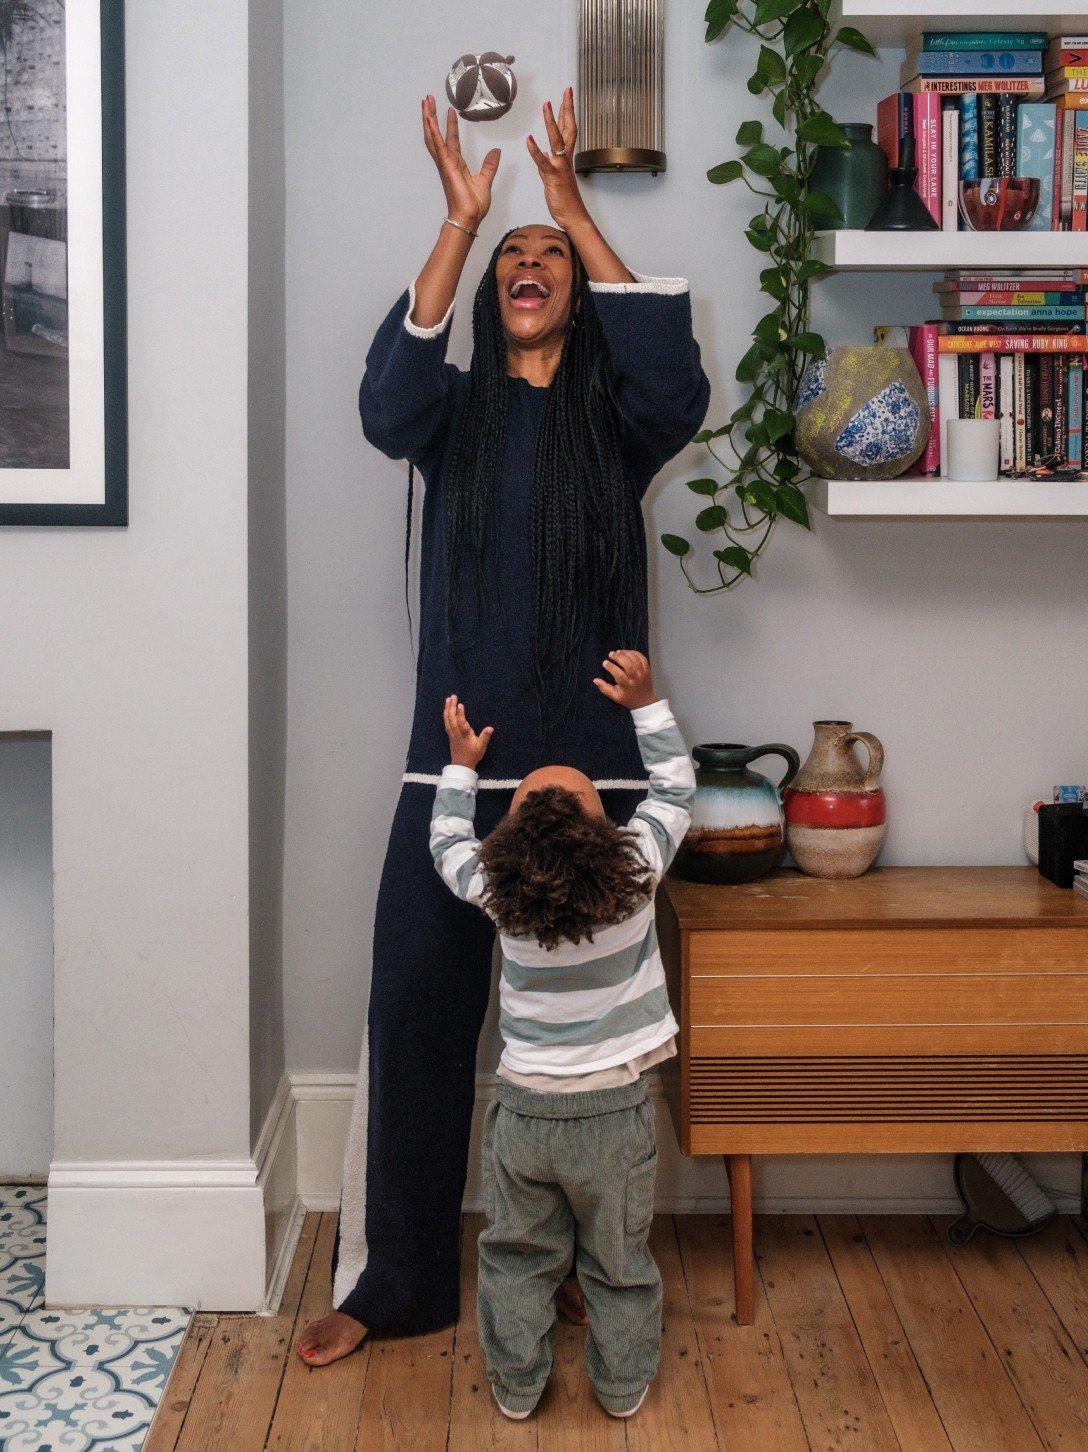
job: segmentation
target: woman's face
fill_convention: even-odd
[[[496,276],[503,327],[509,340],[533,345],[565,331],[570,311],[573,268],[571,244],[563,232],[552,226],[532,224],[514,230],[504,241],[496,263]]]

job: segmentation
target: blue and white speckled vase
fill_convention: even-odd
[[[800,757],[791,747],[777,743],[753,747],[730,743],[696,745],[692,754],[696,764],[697,787],[691,825],[674,862],[673,871],[679,876],[693,881],[733,884],[751,881],[767,874],[781,861],[785,850],[784,815],[780,792],[794,777],[800,766]],[[765,777],[749,769],[749,763],[766,755],[780,755],[787,763],[787,771],[777,787]]]
[[[924,385],[908,349],[882,346],[846,346],[829,348],[825,358],[812,358],[804,370],[794,404],[797,452],[819,477],[834,479],[874,480],[895,478],[905,472],[921,455],[929,438],[930,416]]]

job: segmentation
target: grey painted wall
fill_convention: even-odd
[[[246,639],[247,5],[197,0],[184,6],[127,6],[129,424],[131,521],[129,529],[12,529],[0,530],[0,616],[12,626],[0,633],[0,729],[52,731],[56,1003],[55,1158],[71,1160],[243,1157],[249,1153]]]
[[[250,980],[251,1132],[255,1140],[284,1069],[282,906],[286,717],[285,296],[285,201],[283,103],[283,0],[249,0],[249,187],[248,546],[249,586]]]
[[[51,751],[48,737],[0,736],[0,1105],[0,1179],[41,1178],[47,1174],[52,1151],[53,991],[51,805]]]
[[[361,440],[354,402],[363,356],[375,326],[425,258],[443,213],[441,190],[418,135],[418,97],[429,89],[440,98],[447,64],[464,49],[493,48],[516,55],[520,97],[507,119],[461,131],[474,158],[495,140],[504,147],[495,203],[471,259],[455,319],[451,357],[467,362],[470,294],[492,244],[506,225],[546,215],[523,135],[539,125],[539,104],[574,78],[573,4],[494,6],[475,0],[453,7],[360,0],[288,0],[286,38],[288,377],[288,573],[290,590],[285,923],[288,1064],[295,1069],[354,1069],[364,1012],[375,888],[407,743],[412,674],[400,579],[406,467],[384,459]],[[651,552],[656,669],[691,739],[787,740],[806,751],[812,718],[844,715],[884,739],[891,824],[885,860],[900,863],[1019,863],[1023,806],[1053,780],[1083,778],[1088,675],[1082,668],[1085,524],[837,523],[818,518],[813,535],[783,526],[756,581],[719,600],[694,598],[655,542]],[[758,105],[745,89],[750,57],[746,43],[704,44],[699,5],[667,7],[666,175],[591,179],[585,192],[606,233],[634,268],[690,277],[697,329],[714,389],[710,421],[720,421],[741,397],[732,372],[763,307],[754,285],[760,262],[739,236],[748,194],[707,184],[706,169],[733,154],[736,126]],[[831,340],[866,340],[875,321],[919,321],[932,311],[931,277],[836,278],[820,286],[817,317]],[[835,63],[826,99],[844,119],[871,119],[876,99],[896,87],[899,55],[876,62],[848,57]],[[692,447],[662,473],[647,501],[650,536],[689,526],[694,507],[682,480],[703,471],[704,454]],[[480,1063],[493,1066],[496,1046],[489,1036]]]

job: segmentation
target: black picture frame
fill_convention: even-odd
[[[0,526],[128,526],[127,316],[126,297],[126,260],[124,0],[99,0],[101,51],[102,194],[104,484],[102,503],[0,503]]]

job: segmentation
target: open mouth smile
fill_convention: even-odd
[[[551,295],[551,288],[549,284],[537,278],[522,275],[515,278],[508,287],[508,296],[513,307],[525,310],[540,310],[545,306]]]

